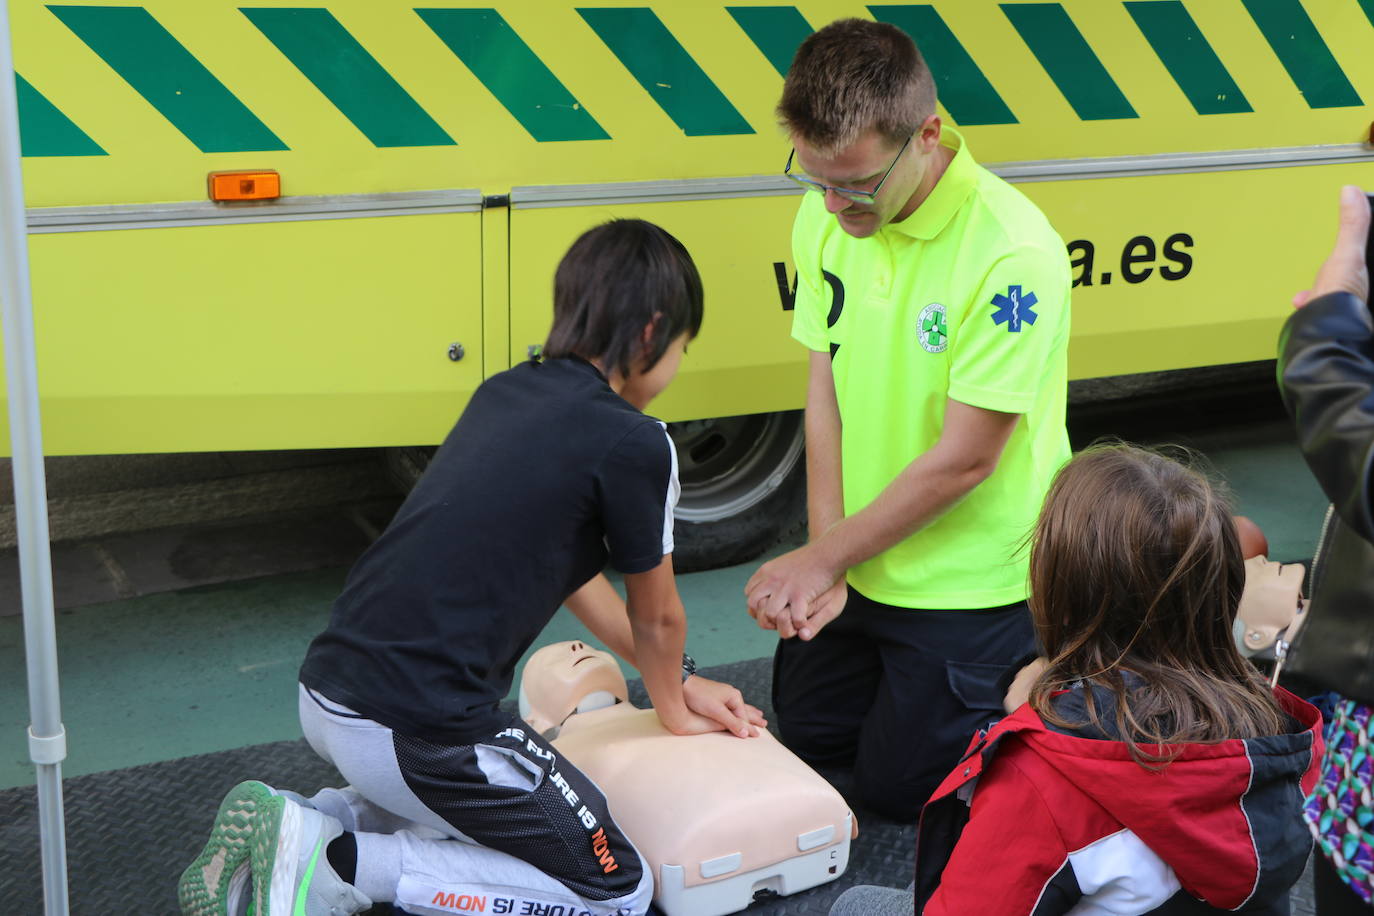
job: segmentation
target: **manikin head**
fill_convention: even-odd
[[[519,709],[521,717],[539,733],[544,734],[560,726],[572,714],[611,706],[628,698],[627,684],[613,655],[591,647],[580,641],[555,643],[540,649],[531,656],[524,669],[519,692]]]

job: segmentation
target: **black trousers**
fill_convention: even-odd
[[[1035,649],[1033,631],[1026,602],[983,610],[917,610],[887,606],[869,599],[850,587],[845,611],[808,642],[795,639],[780,640],[774,659],[773,704],[782,741],[812,766],[852,765],[858,801],[880,814],[902,821],[916,821],[925,802],[962,755],[974,733],[1003,715],[1003,692],[998,683],[1009,667]]]
[[[1343,881],[1333,866],[1318,849],[1313,852],[1314,887],[1315,909],[1317,916],[1369,916],[1374,910],[1347,885]]]

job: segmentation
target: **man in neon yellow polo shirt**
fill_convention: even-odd
[[[775,662],[774,703],[784,743],[818,766],[853,763],[857,794],[868,806],[895,818],[912,820],[978,728],[1000,715],[1004,674],[1033,650],[1024,544],[1055,472],[1070,455],[1064,423],[1070,275],[1064,243],[1029,199],[975,163],[962,138],[936,116],[934,81],[910,37],[893,26],[852,18],[833,23],[807,39],[797,51],[778,110],[795,146],[787,172],[809,187],[794,224],[793,245],[798,278],[793,335],[811,351],[806,417],[810,543],[763,565],[746,586],[750,614],[781,637]]]

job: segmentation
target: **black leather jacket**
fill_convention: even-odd
[[[1278,375],[1282,398],[1296,426],[1299,448],[1333,508],[1323,529],[1311,585],[1312,615],[1294,648],[1289,670],[1300,678],[1374,704],[1374,516],[1371,485],[1374,457],[1374,323],[1367,305],[1351,294],[1337,292],[1314,299],[1288,319],[1279,341]]]

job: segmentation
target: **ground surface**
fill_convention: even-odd
[[[294,678],[307,643],[323,626],[352,559],[395,504],[369,488],[365,500],[347,507],[294,504],[284,513],[90,538],[60,545],[55,556],[62,708],[70,749],[64,765],[72,843],[72,895],[75,913],[173,913],[170,890],[176,874],[198,847],[220,794],[239,779],[254,775],[308,790],[338,779],[299,742]],[[1306,559],[1312,552],[1326,503],[1297,453],[1273,397],[1160,402],[1147,409],[1108,405],[1079,413],[1071,426],[1078,447],[1103,434],[1150,442],[1182,442],[1199,450],[1234,492],[1238,509],[1264,527],[1273,559]],[[25,737],[28,715],[22,624],[12,554],[0,560],[0,914],[40,913],[32,776]],[[744,612],[740,594],[758,562],[679,578],[689,617],[689,650],[703,666],[733,665],[752,702],[767,706],[767,662],[776,638],[756,627]],[[822,912],[841,887],[859,881],[899,885],[909,879],[910,829],[860,817],[865,826],[844,880],[807,896],[766,905],[777,912]],[[560,611],[537,644],[586,636],[577,620]],[[1312,913],[1303,890],[1294,912]]]

